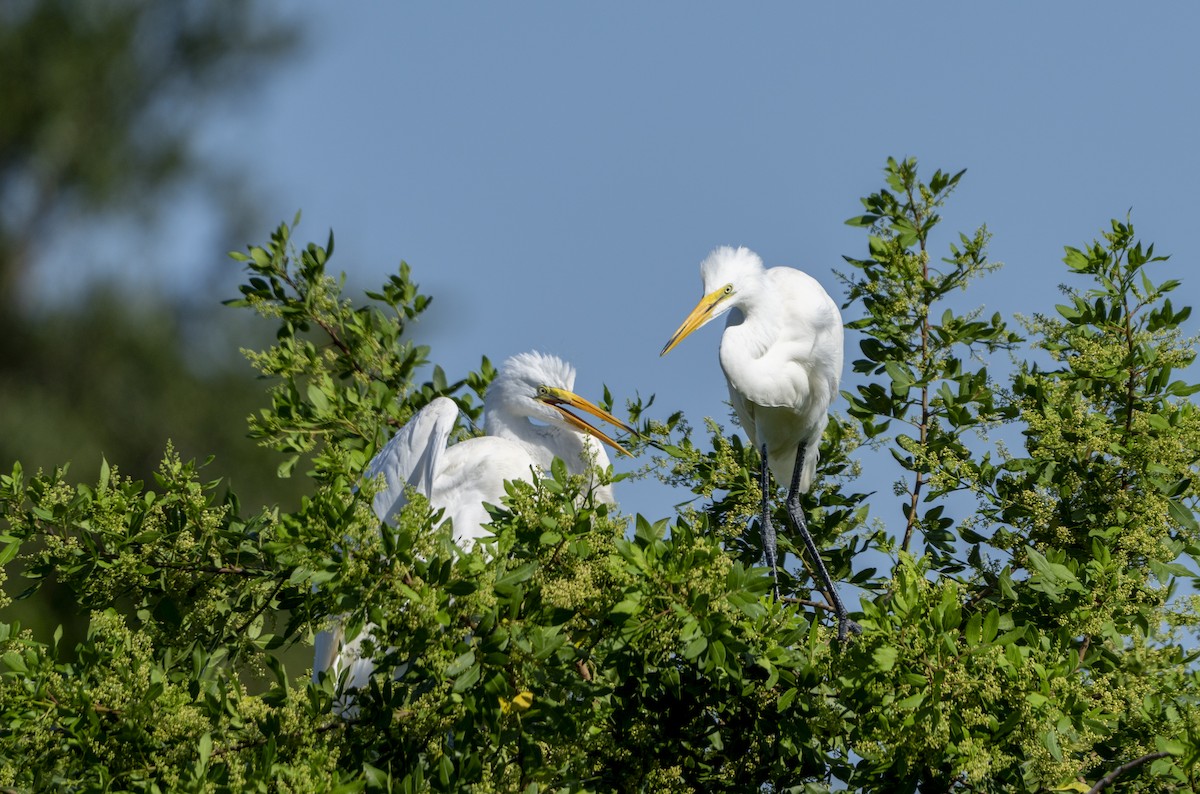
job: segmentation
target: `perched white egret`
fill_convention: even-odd
[[[767,506],[767,467],[780,484],[788,484],[787,509],[815,565],[839,620],[839,637],[844,638],[848,628],[857,628],[848,615],[807,527],[798,498],[811,487],[819,454],[819,442],[828,421],[828,408],[836,396],[843,363],[843,323],[836,303],[812,276],[789,267],[765,268],[759,256],[747,248],[718,247],[701,264],[704,296],[663,348],[663,356],[694,331],[722,314],[729,313],[720,346],[720,362],[726,378],[733,406],[750,440],[762,454],[763,515],[762,520],[764,551],[778,590],[776,541]]]
[[[484,399],[483,421],[486,435],[447,445],[459,413],[454,401],[440,396],[411,418],[369,463],[363,478],[370,480],[382,475],[384,481],[373,501],[373,510],[381,521],[391,521],[405,504],[408,486],[429,498],[432,510],[444,510],[443,520],[451,520],[454,541],[465,549],[487,534],[490,518],[483,504],[500,504],[505,481],[530,480],[535,472],[548,470],[555,457],[562,459],[571,473],[580,474],[608,468],[609,459],[597,439],[628,455],[618,442],[567,409],[572,406],[633,434],[634,430],[608,412],[572,392],[576,375],[573,366],[554,356],[531,351],[511,357],[502,364]],[[345,644],[340,623],[319,634],[315,641],[314,680],[332,666],[337,676],[348,666],[345,689],[363,688],[375,666],[359,654],[363,634]],[[602,502],[613,503],[612,486],[593,481],[593,494]]]

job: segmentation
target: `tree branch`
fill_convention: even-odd
[[[825,603],[789,596],[782,596],[778,599],[783,602],[806,606],[822,610],[831,613],[837,613],[834,608]]]
[[[921,342],[921,374],[923,382],[921,390],[921,415],[919,427],[919,447],[926,452],[930,411],[929,384],[928,380],[930,329],[928,304],[923,304],[920,310],[921,318],[920,338]],[[917,230],[922,271],[923,284],[929,283],[928,257],[926,247],[926,238],[927,230],[923,224],[924,216],[909,183],[906,190],[915,228]],[[924,473],[919,466],[915,472],[915,482],[911,492],[910,509],[901,546],[902,551],[908,551],[917,520],[917,514],[924,478]]]
[[[271,605],[275,598],[285,585],[287,580],[281,578],[276,584],[267,598],[263,600],[262,604],[248,617],[244,623],[235,630],[235,634],[239,635],[243,634],[256,619]]]
[[[1086,794],[1096,794],[1113,783],[1120,775],[1150,761],[1169,756],[1171,754],[1164,751],[1154,752],[1128,762],[1118,767],[1099,780]]]
[[[282,575],[281,572],[263,568],[249,568],[231,565],[227,566],[197,565],[182,563],[159,562],[153,560],[149,563],[159,568],[204,574],[219,574],[234,575],[246,577],[255,577],[274,578]],[[110,555],[109,559],[116,559],[115,555]]]

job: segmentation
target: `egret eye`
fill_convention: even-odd
[[[731,295],[733,292],[733,284],[727,284],[723,291],[725,295]]]
[[[538,396],[544,397],[549,395],[549,389],[544,385],[538,386],[537,392]]]

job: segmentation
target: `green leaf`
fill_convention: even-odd
[[[708,639],[701,634],[685,645],[683,652],[684,658],[690,661],[697,659],[708,647]]]
[[[998,578],[998,583],[1004,597],[1012,601],[1017,601],[1018,599],[1011,576],[1010,568],[1007,565],[1002,571]]]
[[[992,608],[987,614],[984,621],[982,639],[983,643],[990,643],[996,638],[1000,621],[1000,615],[997,609]]]
[[[983,617],[980,612],[976,612],[971,615],[963,632],[965,640],[970,647],[978,646],[982,640]]]
[[[445,676],[449,678],[456,677],[475,664],[476,659],[474,651],[467,651],[459,656],[448,665],[445,670]]]
[[[21,654],[16,651],[6,651],[0,659],[7,668],[12,671],[21,674],[27,674],[29,671],[24,658]]]
[[[1174,756],[1183,756],[1189,753],[1189,748],[1187,744],[1175,738],[1160,735],[1155,737],[1155,745],[1157,750],[1161,752],[1167,752]]]
[[[888,646],[880,646],[872,651],[872,658],[875,668],[881,671],[889,671],[893,669],[898,658],[898,651],[894,647]]]
[[[513,570],[505,572],[503,576],[497,579],[494,584],[494,589],[498,592],[504,594],[510,592],[513,587],[517,585],[528,581],[538,569],[538,563],[534,562],[530,562],[520,566]]]
[[[633,615],[640,611],[641,605],[639,601],[632,599],[624,599],[616,604],[611,610],[609,614],[614,614]]]
[[[362,767],[364,777],[368,785],[375,788],[387,788],[391,781],[391,776],[383,770],[364,762]]]
[[[1200,527],[1192,510],[1177,499],[1171,499],[1167,501],[1168,512],[1172,520],[1185,529],[1193,533],[1200,532]]]
[[[299,454],[291,456],[277,467],[277,476],[282,479],[289,479],[299,460]]]
[[[476,582],[467,580],[458,580],[450,582],[445,588],[446,592],[452,595],[460,597],[470,595],[478,590],[478,585]]]
[[[213,748],[212,733],[206,732],[201,737],[198,744],[199,763],[200,769],[207,769]]]
[[[1056,730],[1052,728],[1041,734],[1041,742],[1055,760],[1061,762],[1063,759],[1063,753],[1058,740],[1058,734]]]
[[[324,391],[315,384],[309,384],[306,391],[309,401],[319,413],[326,413],[329,408],[329,403],[328,398]]]
[[[2,567],[11,561],[20,551],[22,544],[20,540],[13,540],[5,545],[0,551],[0,567]]]

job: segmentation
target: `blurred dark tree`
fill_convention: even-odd
[[[193,151],[193,130],[212,100],[250,89],[294,44],[296,32],[265,15],[262,4],[240,0],[183,0],[169,4],[138,0],[99,0],[83,4],[66,0],[9,0],[0,7],[0,149],[0,310],[11,313],[43,248],[59,229],[82,218],[151,217],[164,191],[187,182],[202,184],[206,168]]]
[[[236,228],[260,220],[245,212],[245,185],[231,167],[197,154],[194,131],[216,104],[246,97],[294,47],[298,34],[292,23],[279,20],[268,4],[237,0],[184,0],[167,4],[130,0],[8,0],[0,6],[0,471],[19,459],[29,471],[70,463],[70,480],[93,480],[102,456],[127,475],[149,480],[169,438],[184,458],[216,456],[206,479],[225,479],[247,503],[285,502],[296,487],[275,477],[278,458],[246,438],[245,416],[261,401],[261,389],[232,342],[234,317],[209,290],[194,290],[179,298],[150,295],[136,285],[111,286],[88,276],[100,256],[83,244],[68,253],[74,268],[71,301],[33,300],[37,272],[53,242],[68,239],[79,226],[130,231],[126,254],[169,268],[177,264],[169,256],[148,257],[137,248],[138,229],[150,229],[181,196],[196,201],[227,227]],[[22,609],[21,619],[41,633],[63,621],[69,635],[82,630],[69,614],[56,614],[53,587]],[[211,261],[224,263],[227,246],[214,239]],[[8,588],[18,592],[24,585],[17,579]]]
[[[243,498],[257,503],[286,497],[275,472],[281,458],[247,438],[246,416],[264,404],[263,387],[250,376],[248,365],[235,355],[228,360],[193,361],[185,315],[146,303],[131,304],[117,292],[100,286],[81,305],[40,314],[38,322],[18,326],[16,332],[0,339],[0,406],[0,455],[8,466],[17,459],[30,471],[71,462],[70,480],[92,480],[103,458],[139,480],[157,469],[167,438],[184,459],[217,456],[205,474],[222,478]],[[227,350],[237,352],[230,325],[215,323],[213,333],[227,339]],[[218,304],[216,311],[231,312]]]

